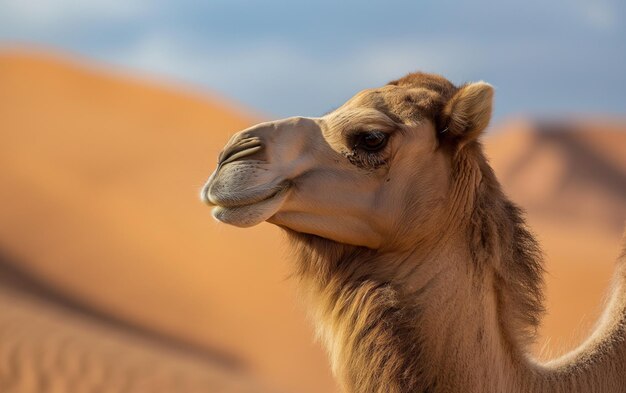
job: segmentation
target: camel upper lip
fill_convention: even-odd
[[[248,196],[243,199],[239,196],[234,196],[217,200],[211,201],[209,196],[208,187],[205,187],[202,193],[202,198],[205,203],[212,207],[217,207],[233,209],[251,206],[274,198],[285,191],[290,188],[292,182],[284,181],[271,189],[270,192],[258,193],[254,195]]]

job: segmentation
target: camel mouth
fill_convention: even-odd
[[[248,227],[256,225],[268,219],[276,213],[286,198],[287,192],[290,188],[290,182],[284,182],[272,189],[270,193],[262,197],[257,196],[243,200],[239,198],[236,203],[232,199],[225,203],[213,204],[212,214],[214,218],[220,222],[240,227]]]

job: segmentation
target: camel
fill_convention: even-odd
[[[200,193],[218,221],[245,228],[266,221],[285,229],[296,258],[295,274],[322,343],[327,349],[334,374],[344,392],[520,392],[626,392],[626,250],[617,263],[610,299],[594,333],[575,351],[543,364],[532,358],[527,349],[534,338],[543,311],[541,250],[525,223],[522,211],[505,196],[484,154],[479,138],[491,119],[493,88],[484,81],[457,86],[439,75],[414,72],[382,87],[361,91],[337,109],[319,118],[296,117],[259,124],[234,135],[218,158],[218,166]]]

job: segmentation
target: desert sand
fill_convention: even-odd
[[[92,310],[133,330],[198,351],[211,362],[226,362],[233,373],[281,391],[305,393],[336,390],[322,348],[313,341],[313,332],[291,282],[289,257],[278,229],[268,224],[244,231],[215,223],[198,198],[199,189],[214,167],[217,154],[232,133],[260,121],[260,117],[212,94],[136,77],[63,55],[16,50],[0,53],[0,254],[5,263],[81,310]],[[622,225],[626,217],[626,122],[596,119],[551,123],[516,120],[494,125],[485,142],[490,158],[509,195],[527,210],[529,221],[546,252],[548,312],[535,350],[545,358],[574,347],[589,331],[599,312],[619,249]],[[85,340],[97,340],[97,327],[60,317],[59,329],[83,329]]]

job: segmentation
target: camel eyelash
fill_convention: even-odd
[[[387,161],[384,157],[383,153],[388,144],[391,133],[376,129],[371,130],[360,130],[352,133],[348,141],[349,151],[344,154],[350,163],[360,168],[372,170],[387,164]]]
[[[380,153],[371,153],[360,151],[362,150],[354,149],[345,155],[349,162],[354,165],[360,168],[365,169],[372,170],[377,169],[387,164],[387,160],[382,157]]]
[[[359,148],[358,144],[353,144],[351,150],[344,153],[344,155],[348,160],[352,164],[358,167],[363,169],[374,170],[379,168],[387,164],[387,161],[383,154],[384,146],[380,149],[375,151],[370,151]]]

